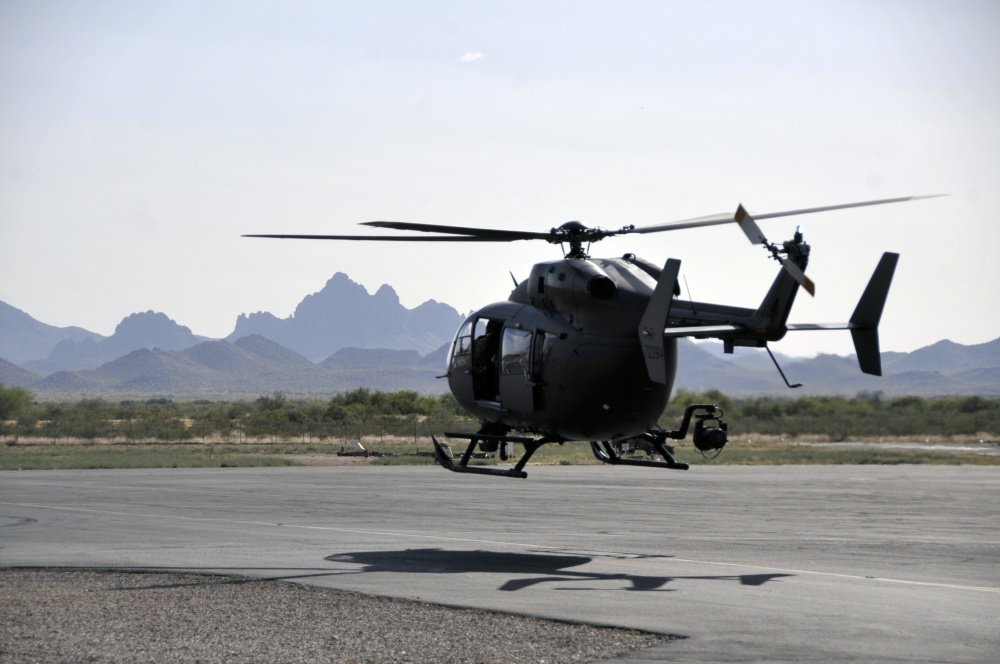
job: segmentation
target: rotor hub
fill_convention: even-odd
[[[550,242],[560,244],[569,243],[570,249],[566,254],[566,258],[587,258],[587,252],[583,249],[583,244],[599,241],[611,233],[599,228],[591,228],[576,220],[572,220],[564,223],[557,228],[550,229]]]

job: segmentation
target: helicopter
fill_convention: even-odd
[[[561,245],[563,258],[534,264],[527,279],[517,282],[506,301],[489,304],[470,314],[460,327],[450,348],[445,376],[456,401],[481,423],[476,433],[444,433],[447,439],[468,441],[457,462],[448,448],[432,435],[436,461],[453,472],[525,478],[525,464],[542,445],[586,441],[597,459],[607,464],[687,470],[689,465],[676,460],[670,441],[684,440],[691,428],[693,445],[704,455],[721,453],[728,441],[728,427],[722,408],[710,403],[687,404],[679,428],[667,431],[657,424],[670,398],[677,368],[678,338],[719,339],[728,355],[737,347],[765,348],[786,385],[793,389],[767,345],[792,331],[849,329],[862,373],[882,375],[878,328],[899,256],[888,251],[882,255],[848,323],[792,324],[786,322],[800,287],[815,296],[815,284],[805,273],[811,250],[798,228],[792,238],[779,244],[769,242],[756,221],[775,218],[910,201],[940,196],[924,195],[864,201],[752,215],[740,204],[736,211],[648,226],[605,229],[570,221],[544,232],[524,231],[389,221],[362,222],[364,226],[428,234],[360,235],[251,234],[243,237],[350,241],[503,242],[538,240]],[[749,308],[681,299],[678,278],[681,261],[670,257],[662,267],[630,253],[614,258],[592,258],[590,245],[609,237],[662,232],[736,223],[754,245],[762,246],[781,267],[758,307]],[[524,451],[509,469],[470,464],[475,455],[498,453],[505,462],[517,443]],[[621,450],[641,448],[660,458],[633,458]]]

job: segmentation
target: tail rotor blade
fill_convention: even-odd
[[[815,283],[793,262],[787,258],[781,258],[780,261],[784,268],[792,278],[796,280],[811,296],[815,297]]]
[[[815,296],[815,283],[804,273],[801,268],[788,258],[779,256],[777,248],[768,241],[754,219],[740,203],[734,216],[734,220],[744,232],[752,244],[763,245],[771,251],[773,257],[780,261],[786,272],[806,290],[811,296]]]
[[[752,244],[759,245],[768,243],[762,231],[756,223],[752,216],[746,211],[744,207],[740,204],[735,214],[735,220],[746,235]]]

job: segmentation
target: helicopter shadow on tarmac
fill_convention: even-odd
[[[653,591],[668,592],[676,589],[664,587],[672,581],[687,580],[729,581],[746,586],[759,586],[776,579],[794,575],[777,573],[765,574],[694,576],[655,576],[577,571],[570,569],[590,563],[594,558],[588,556],[527,553],[512,553],[485,551],[450,550],[435,548],[375,551],[332,554],[324,559],[329,562],[355,564],[363,567],[355,573],[386,572],[417,574],[443,574],[490,573],[523,576],[506,581],[497,589],[503,591],[516,591],[546,583],[587,582],[623,582],[629,584],[622,589],[630,591]],[[556,589],[582,590],[593,589],[583,586],[573,585]],[[629,559],[645,557],[629,555]],[[661,559],[670,556],[654,556]]]

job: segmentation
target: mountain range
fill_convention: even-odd
[[[321,362],[344,347],[414,350],[423,355],[450,341],[463,317],[449,305],[430,300],[410,310],[404,307],[393,289],[385,284],[372,295],[343,273],[337,273],[318,292],[305,296],[291,316],[281,319],[266,311],[239,315],[226,341],[234,342],[243,337],[257,335],[270,339],[314,362]],[[148,311],[129,315],[119,323],[112,335],[107,337],[76,327],[54,327],[36,320],[25,312],[0,301],[0,357],[34,373],[45,376],[58,372],[93,369],[140,348],[156,348],[173,351],[182,350],[209,339],[193,334],[188,327],[178,324],[163,313]]]
[[[338,355],[355,351],[370,352],[363,349],[343,349],[321,364],[314,363],[303,356],[259,335],[250,335],[231,342],[224,340],[208,340],[179,351],[141,348],[93,369],[57,372],[25,386],[37,391],[145,394],[193,396],[258,394],[279,391],[289,394],[316,394],[340,392],[361,386],[388,391],[406,389],[426,393],[436,393],[446,390],[446,385],[435,385],[435,375],[443,373],[440,365],[430,368],[416,351],[378,351],[406,355],[396,360],[394,355],[380,364],[360,366],[353,362],[338,362]]]
[[[802,394],[839,394],[854,395],[860,392],[882,392],[888,395],[914,395],[919,396],[964,395],[1000,396],[1000,338],[983,344],[965,345],[946,340],[909,352],[887,352],[882,355],[883,377],[861,374],[855,357],[823,354],[810,358],[775,357],[791,383],[801,383],[802,387],[791,390],[785,386],[764,349],[740,349],[733,355],[723,357],[721,342],[681,344],[676,386],[694,390],[717,388],[732,394],[760,394],[794,396]]]
[[[78,327],[54,327],[36,320],[26,313],[0,301],[0,384],[23,386],[42,393],[157,395],[184,397],[263,394],[278,391],[296,395],[325,394],[361,387],[386,390],[409,389],[432,394],[448,391],[446,381],[435,378],[444,373],[448,345],[463,316],[450,306],[431,300],[411,310],[402,306],[394,290],[386,284],[372,294],[339,272],[318,292],[305,297],[291,316],[282,319],[264,311],[237,317],[233,332],[224,339],[202,338],[162,313],[147,311],[126,316],[108,338]],[[884,377],[862,375],[853,356],[821,355],[811,359],[776,356],[790,381],[805,384],[801,389],[788,390],[764,350],[739,348],[734,355],[723,355],[721,343],[681,340],[676,387],[691,390],[719,389],[731,395],[855,394],[864,391],[927,396],[950,394],[1000,395],[1000,338],[984,344],[964,345],[945,340],[908,353],[883,353]]]

